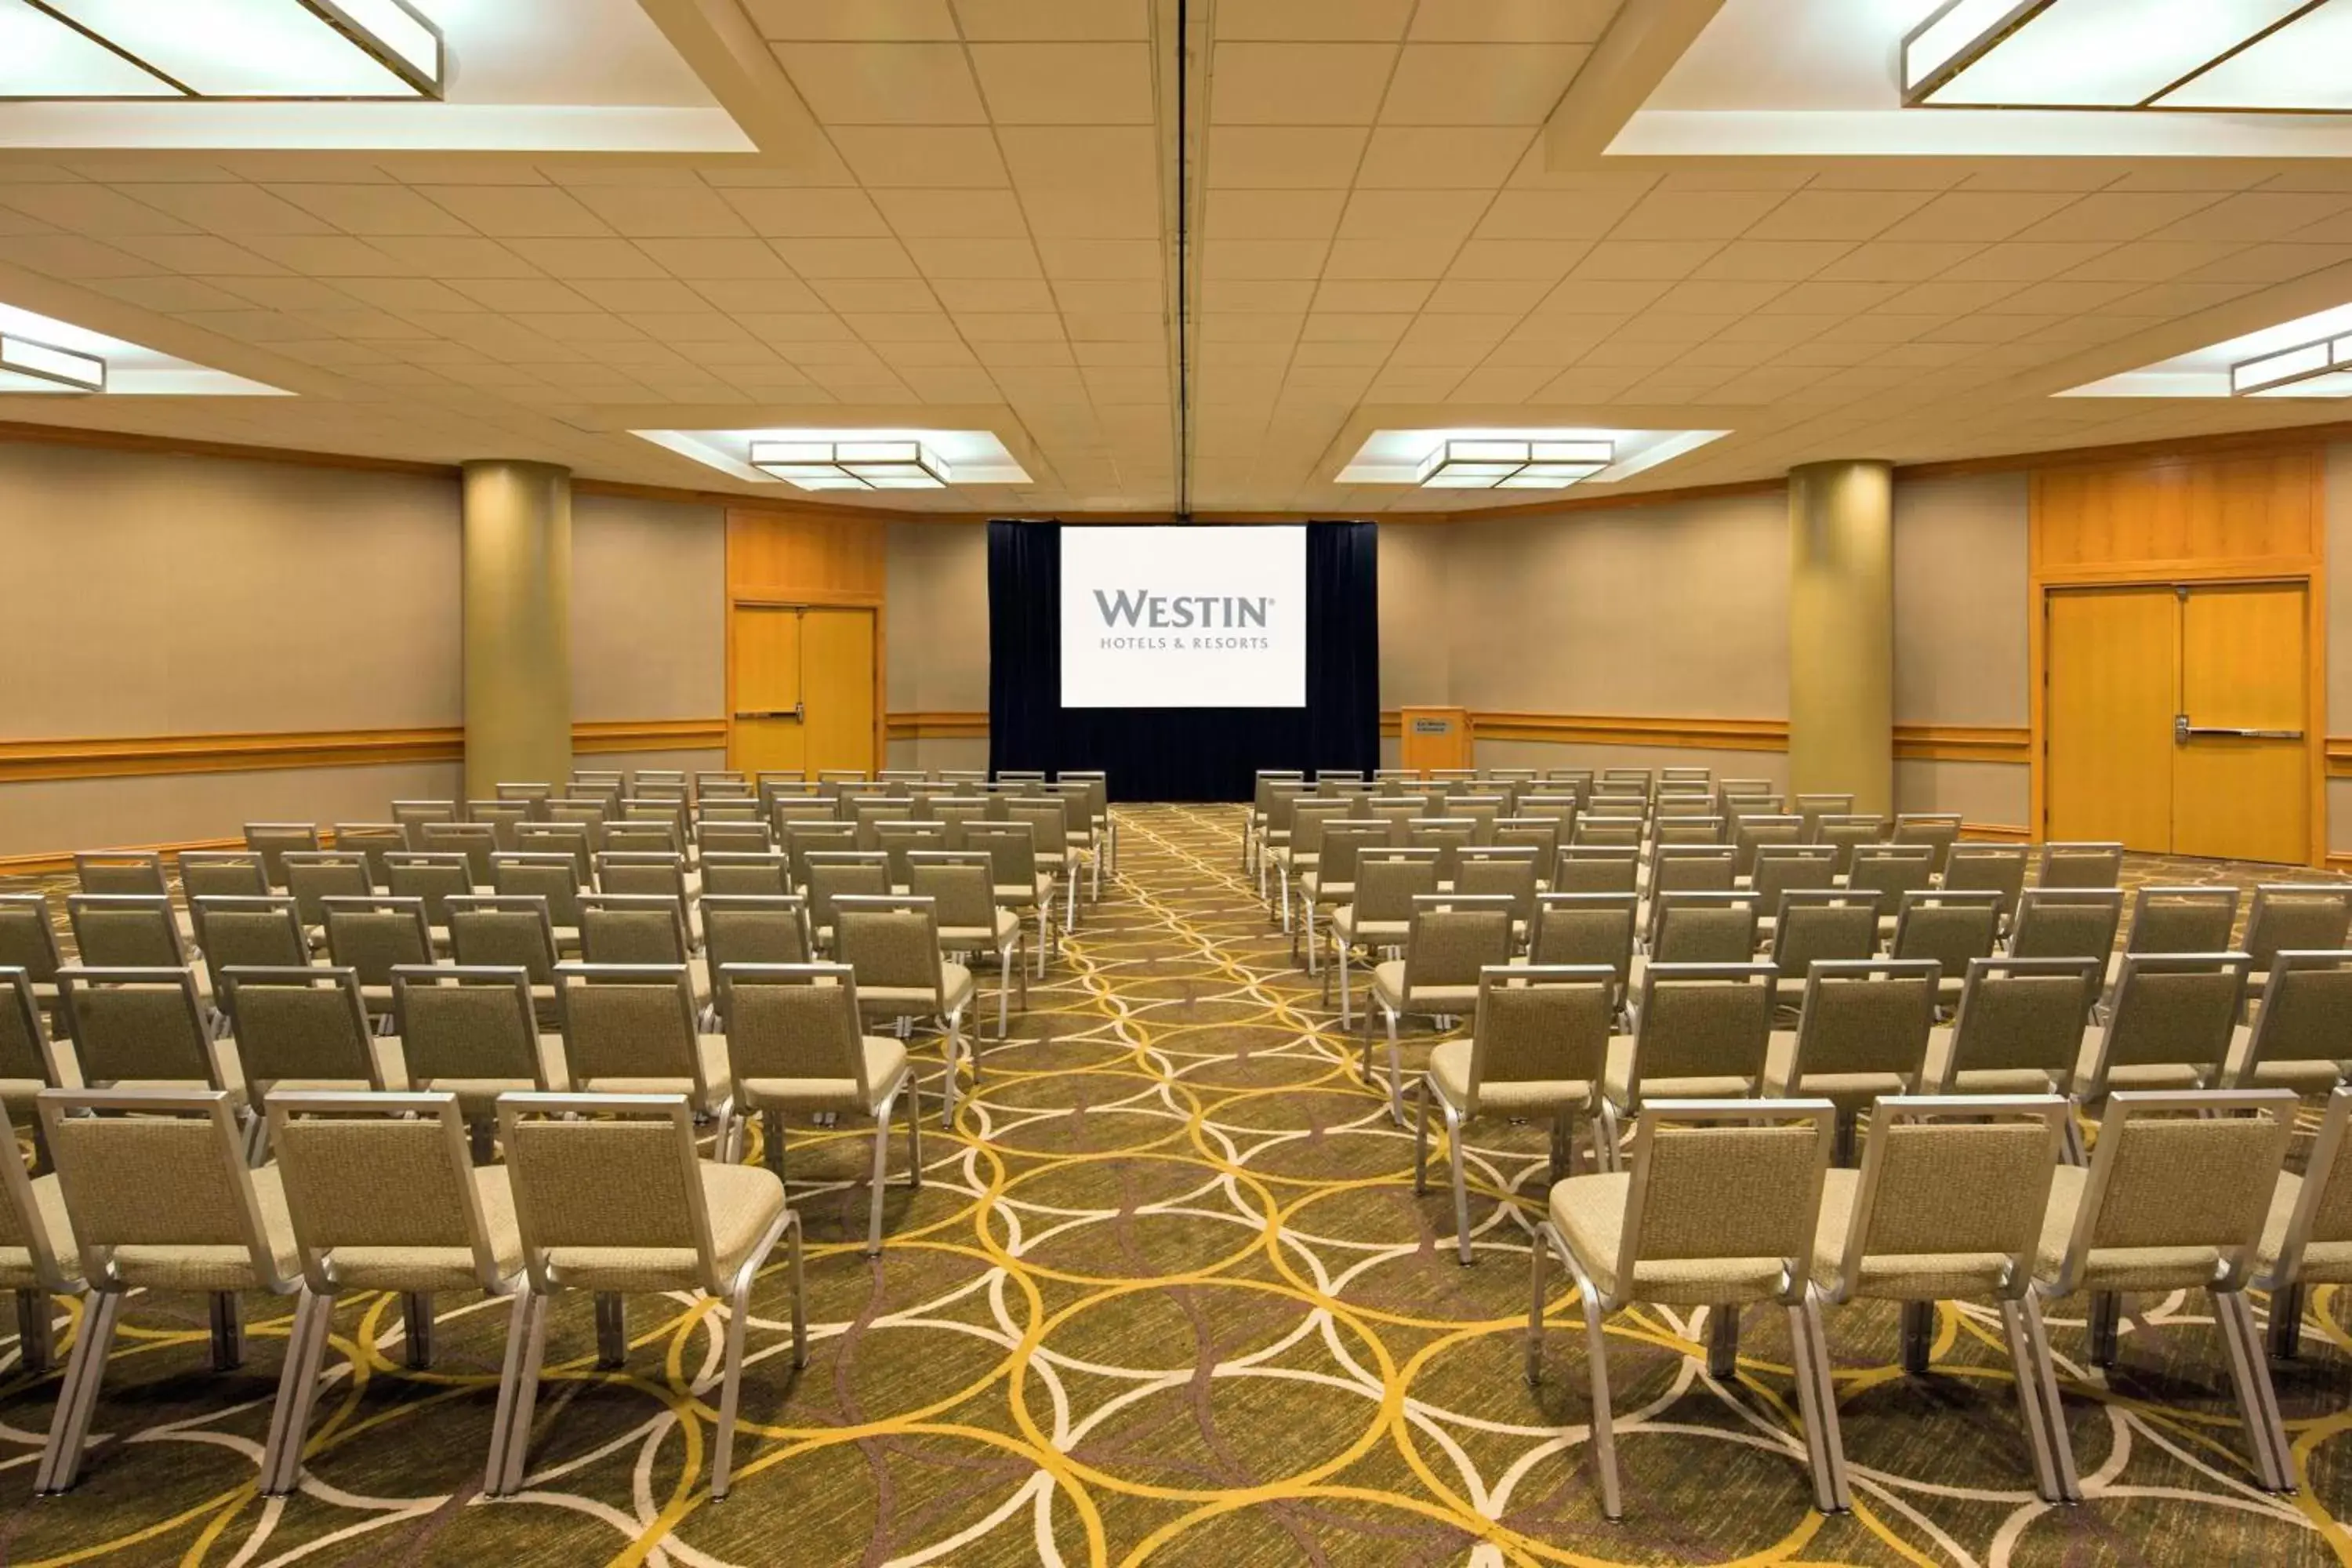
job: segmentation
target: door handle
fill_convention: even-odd
[[[2194,738],[2229,738],[2302,742],[2305,733],[2300,730],[2199,726],[2192,725],[2186,714],[2177,714],[2174,728],[2175,743],[2184,743]]]
[[[737,711],[731,716],[737,720],[785,719],[804,720],[804,712],[803,705],[796,705],[791,710],[782,710]]]

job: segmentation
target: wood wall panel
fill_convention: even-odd
[[[887,527],[870,519],[845,519],[802,512],[730,509],[728,513],[727,576],[729,597],[734,600],[780,600],[796,603],[882,603],[886,593]]]
[[[2309,449],[2265,454],[2179,459],[2128,466],[2050,468],[2034,475],[2031,558],[2035,576],[2050,578],[2187,565],[2236,569],[2253,563],[2315,560],[2324,550],[2323,453]]]

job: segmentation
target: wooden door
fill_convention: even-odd
[[[2051,592],[2046,598],[2046,837],[2054,840],[2118,840],[2133,850],[2161,853],[2171,849],[2173,824],[2173,725],[2178,690],[2179,615],[2174,589],[2166,587]]]
[[[2274,862],[2301,862],[2311,850],[2306,585],[2299,583],[2196,584],[2179,598],[2181,688],[2173,767],[2173,851],[2185,855]]]
[[[869,608],[810,608],[803,612],[801,647],[806,769],[813,779],[823,769],[858,769],[871,773],[876,768],[876,613]]]
[[[807,760],[802,679],[803,644],[801,612],[795,607],[738,605],[732,607],[730,629],[732,712],[730,720],[729,766],[752,774],[761,770],[803,770],[812,766]]]

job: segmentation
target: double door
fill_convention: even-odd
[[[803,771],[813,778],[823,769],[876,769],[876,613],[870,608],[737,604],[730,608],[730,766],[751,774],[763,770]]]
[[[2312,795],[2307,586],[2301,582],[2195,584],[2049,591],[2045,598],[2045,832],[2050,839],[2116,840],[2139,851],[2283,863],[2303,862],[2310,857]]]

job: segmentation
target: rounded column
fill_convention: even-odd
[[[488,798],[500,782],[565,782],[572,767],[570,626],[572,528],[570,469],[523,460],[481,460],[463,465],[462,569],[466,787],[468,798]]]
[[[1893,812],[1893,693],[1892,469],[1885,462],[1856,460],[1809,464],[1791,469],[1789,483],[1791,547],[1790,616],[1790,774],[1791,793],[1851,792],[1859,813]]]

